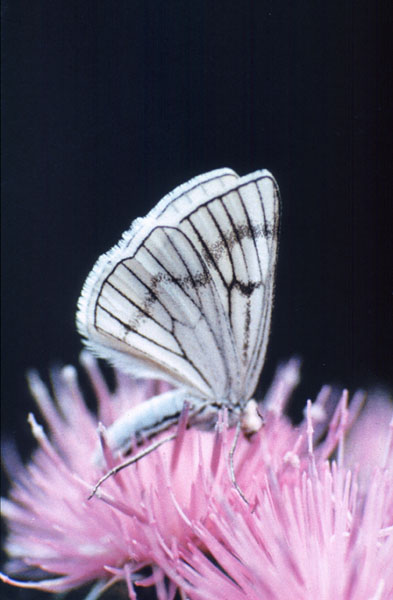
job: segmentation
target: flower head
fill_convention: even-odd
[[[50,591],[66,591],[86,583],[98,581],[92,598],[118,580],[125,580],[130,598],[137,598],[137,586],[155,585],[160,600],[173,598],[177,587],[191,599],[292,598],[388,599],[393,593],[393,573],[390,567],[393,546],[392,428],[388,427],[388,402],[380,400],[379,418],[375,420],[372,411],[357,418],[363,395],[356,394],[348,409],[346,392],[333,412],[333,395],[326,386],[312,405],[309,401],[304,421],[295,428],[283,413],[299,375],[299,365],[295,360],[280,368],[263,404],[264,427],[250,439],[240,435],[234,457],[236,481],[248,502],[244,502],[231,481],[228,458],[235,433],[226,427],[225,413],[219,416],[216,431],[185,430],[180,424],[177,437],[105,482],[96,497],[88,501],[89,492],[104,471],[92,461],[97,445],[97,421],[109,425],[133,405],[167,388],[165,383],[135,382],[117,373],[116,392],[110,393],[92,357],[85,353],[83,360],[98,398],[98,419],[86,408],[73,368],[67,367],[54,376],[55,402],[37,375],[31,375],[30,385],[48,429],[47,435],[33,416],[28,417],[39,446],[28,465],[22,466],[15,455],[6,451],[6,461],[13,480],[9,499],[3,500],[3,512],[9,527],[6,549],[10,558],[6,572],[20,579],[2,578],[15,585]],[[36,580],[19,581],[28,568]],[[362,432],[367,432],[368,454],[358,451],[366,445]],[[145,566],[151,567],[151,575],[141,574]],[[354,421],[353,436],[347,434]],[[120,457],[108,457],[114,464]]]

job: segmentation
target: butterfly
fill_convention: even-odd
[[[189,406],[189,423],[201,427],[212,427],[220,409],[226,408],[230,424],[241,423],[246,430],[252,399],[263,366],[270,329],[278,239],[280,205],[278,187],[269,171],[262,170],[240,177],[231,169],[223,168],[197,176],[169,193],[143,218],[136,219],[117,245],[98,259],[83,287],[78,304],[77,327],[88,348],[97,356],[106,359],[117,368],[136,377],[166,380],[174,385],[175,389],[147,400],[132,409],[107,429],[107,441],[112,451],[126,452],[135,439],[150,437],[178,422],[185,403]]]

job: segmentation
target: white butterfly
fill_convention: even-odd
[[[272,175],[264,169],[240,178],[233,170],[224,168],[201,175],[180,186],[164,197],[146,217],[137,219],[115,247],[99,258],[85,283],[78,303],[77,326],[89,349],[118,368],[135,376],[167,380],[175,385],[177,389],[155,397],[137,406],[108,428],[107,439],[112,450],[126,451],[134,438],[150,436],[178,421],[185,401],[189,404],[189,422],[203,427],[214,423],[219,409],[225,407],[232,422],[246,419],[247,408],[258,381],[264,360],[270,327],[278,237],[279,201],[278,187]]]

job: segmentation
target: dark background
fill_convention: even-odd
[[[25,383],[25,369],[36,366],[45,378],[52,365],[77,362],[81,344],[74,325],[75,305],[83,283],[98,255],[110,249],[136,216],[143,215],[166,193],[192,176],[226,165],[243,174],[264,167],[274,172],[282,194],[282,231],[271,339],[261,384],[261,392],[268,386],[278,362],[295,354],[303,358],[303,379],[295,397],[298,408],[326,382],[354,388],[391,387],[392,274],[392,17],[391,2],[169,1],[3,1],[3,260],[2,427],[6,435],[18,438],[22,449],[28,448],[27,412],[33,408]],[[31,598],[35,594],[6,588],[3,597]]]

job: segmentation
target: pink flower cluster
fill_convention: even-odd
[[[261,408],[266,424],[250,439],[240,436],[234,458],[236,481],[248,502],[243,500],[231,481],[228,458],[235,431],[226,427],[226,414],[220,414],[215,431],[185,430],[179,425],[178,437],[106,481],[92,500],[87,500],[92,487],[104,472],[91,460],[97,447],[97,421],[108,425],[132,406],[167,388],[166,384],[133,381],[118,373],[115,393],[110,393],[93,358],[85,352],[82,359],[94,387],[99,409],[97,418],[86,408],[73,367],[67,367],[54,376],[55,401],[36,374],[30,376],[30,386],[47,425],[47,434],[31,414],[28,418],[39,447],[25,467],[10,450],[5,457],[12,483],[9,499],[3,499],[2,510],[10,531],[5,545],[9,558],[3,581],[18,586],[60,593],[93,582],[88,599],[98,598],[114,583],[124,580],[130,600],[138,598],[138,586],[154,586],[159,600],[173,600],[177,591],[191,600],[315,600],[384,600],[393,599],[393,429],[391,421],[392,405],[381,396],[370,399],[362,411],[363,395],[357,392],[348,407],[348,395],[345,391],[337,404],[330,389],[324,386],[314,403],[308,402],[304,421],[295,427],[283,413],[299,378],[299,364],[293,360],[280,368]],[[110,459],[116,464],[122,457],[114,456]]]

